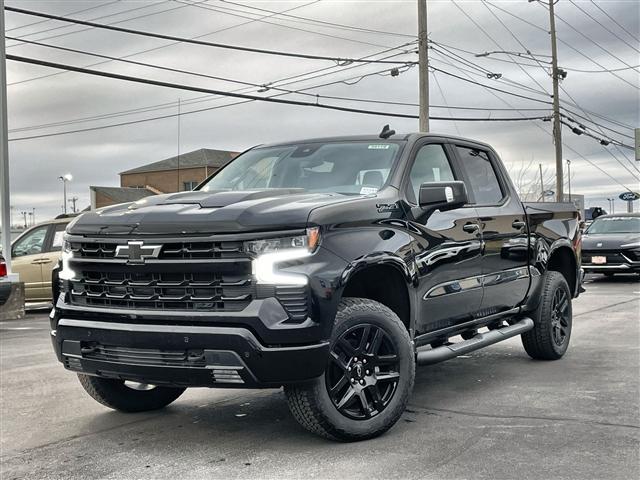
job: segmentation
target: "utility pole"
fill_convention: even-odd
[[[67,214],[67,182],[72,180],[73,179],[72,175],[69,173],[62,176],[59,176],[58,179],[62,181],[63,185],[63,203],[62,207],[64,215],[65,214]]]
[[[77,196],[73,196],[67,201],[72,204],[72,213],[77,213],[76,206],[76,202],[78,201],[78,197]]]
[[[571,172],[570,168],[571,162],[569,159],[566,160],[567,164],[567,168],[568,186],[568,190],[569,202],[573,201],[572,200],[571,195]]]
[[[4,0],[0,0],[0,193],[0,207],[1,211],[0,218],[2,225],[1,244],[3,249],[7,272],[11,274],[11,230],[9,164],[8,153],[8,140],[7,91],[5,45]]]
[[[24,229],[27,229],[28,226],[27,221],[27,211],[22,211],[21,214],[23,217],[23,223]]]
[[[181,192],[180,171],[180,138],[181,130],[180,132],[181,112],[181,100],[182,99],[178,98],[177,113],[178,113],[177,118],[177,192]]]
[[[419,66],[419,132],[429,132],[429,82],[428,59],[427,5],[427,0],[418,0],[418,32]]]
[[[561,127],[559,89],[559,74],[557,54],[556,33],[554,6],[555,0],[549,0],[550,26],[552,57],[553,102],[553,133],[555,149],[556,171],[556,202],[564,202],[563,187],[563,173],[562,148]]]
[[[542,165],[543,164],[539,163],[540,187],[541,185],[541,201],[544,202],[545,194],[544,184],[543,177]]]
[[[35,209],[36,211],[35,207],[32,207],[32,216],[34,226],[36,222],[36,216]]]

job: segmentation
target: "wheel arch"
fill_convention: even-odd
[[[387,258],[386,261],[368,262],[359,262],[355,264],[351,264],[343,274],[341,297],[353,297],[366,298],[379,302],[392,310],[398,316],[409,332],[413,336],[413,315],[414,309],[412,297],[410,290],[413,280],[410,270],[404,262],[397,258]]]
[[[578,275],[578,266],[574,251],[569,245],[561,244],[551,250],[547,263],[546,268],[547,271],[555,271],[563,275],[568,284],[573,297],[575,296],[577,291]]]

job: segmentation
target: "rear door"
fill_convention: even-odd
[[[43,225],[34,228],[26,232],[13,243],[12,248],[12,270],[19,275],[19,280],[25,284],[25,296],[27,301],[36,301],[44,300],[49,298],[42,271],[43,255],[49,230],[49,225]]]
[[[508,178],[504,173],[497,157],[493,151],[471,144],[456,141],[455,148],[458,159],[465,175],[469,193],[477,211],[482,233],[482,279],[484,291],[481,309],[482,316],[491,315],[515,307],[524,299],[529,285],[528,252],[528,234],[524,208]]]
[[[434,143],[435,139],[428,139],[418,144],[405,183],[407,201],[411,207],[411,217],[416,228],[413,233],[418,239],[414,254],[419,277],[418,291],[421,308],[416,319],[416,329],[418,333],[443,329],[470,319],[480,307],[482,298],[481,276],[482,272],[481,237],[476,209],[471,205],[443,212],[438,210],[424,218],[424,212],[416,204],[421,183],[443,181],[464,180],[455,162],[453,150],[445,143]]]

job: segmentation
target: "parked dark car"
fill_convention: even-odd
[[[596,218],[586,231],[583,237],[582,263],[585,273],[602,273],[608,276],[612,276],[617,273],[640,273],[640,213],[628,213],[626,214],[608,214]]]
[[[64,243],[59,295],[51,315],[51,336],[58,359],[68,369],[78,373],[81,384],[92,397],[108,407],[127,412],[160,409],[177,399],[187,387],[284,388],[292,414],[306,429],[330,439],[357,440],[375,437],[391,427],[403,412],[413,389],[416,365],[432,364],[520,335],[530,357],[556,361],[567,351],[572,327],[571,300],[580,292],[580,238],[578,213],[572,204],[522,204],[495,151],[485,143],[433,134],[390,135],[385,131],[379,136],[340,137],[258,146],[240,155],[192,191],[157,196],[84,214],[69,225]]]

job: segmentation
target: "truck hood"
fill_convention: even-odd
[[[306,193],[301,189],[269,189],[265,190],[237,191],[188,192],[151,196],[134,203],[119,204],[83,214],[71,223],[67,230],[70,234],[85,235],[119,235],[142,234],[164,235],[179,234],[202,234],[301,229],[306,227],[310,212],[317,207],[353,200],[359,198],[333,193]]]
[[[640,242],[640,236],[636,233],[627,233],[621,234],[587,234],[583,236],[582,245],[583,250],[596,250],[601,249],[605,250],[610,249],[619,249],[621,245]]]

